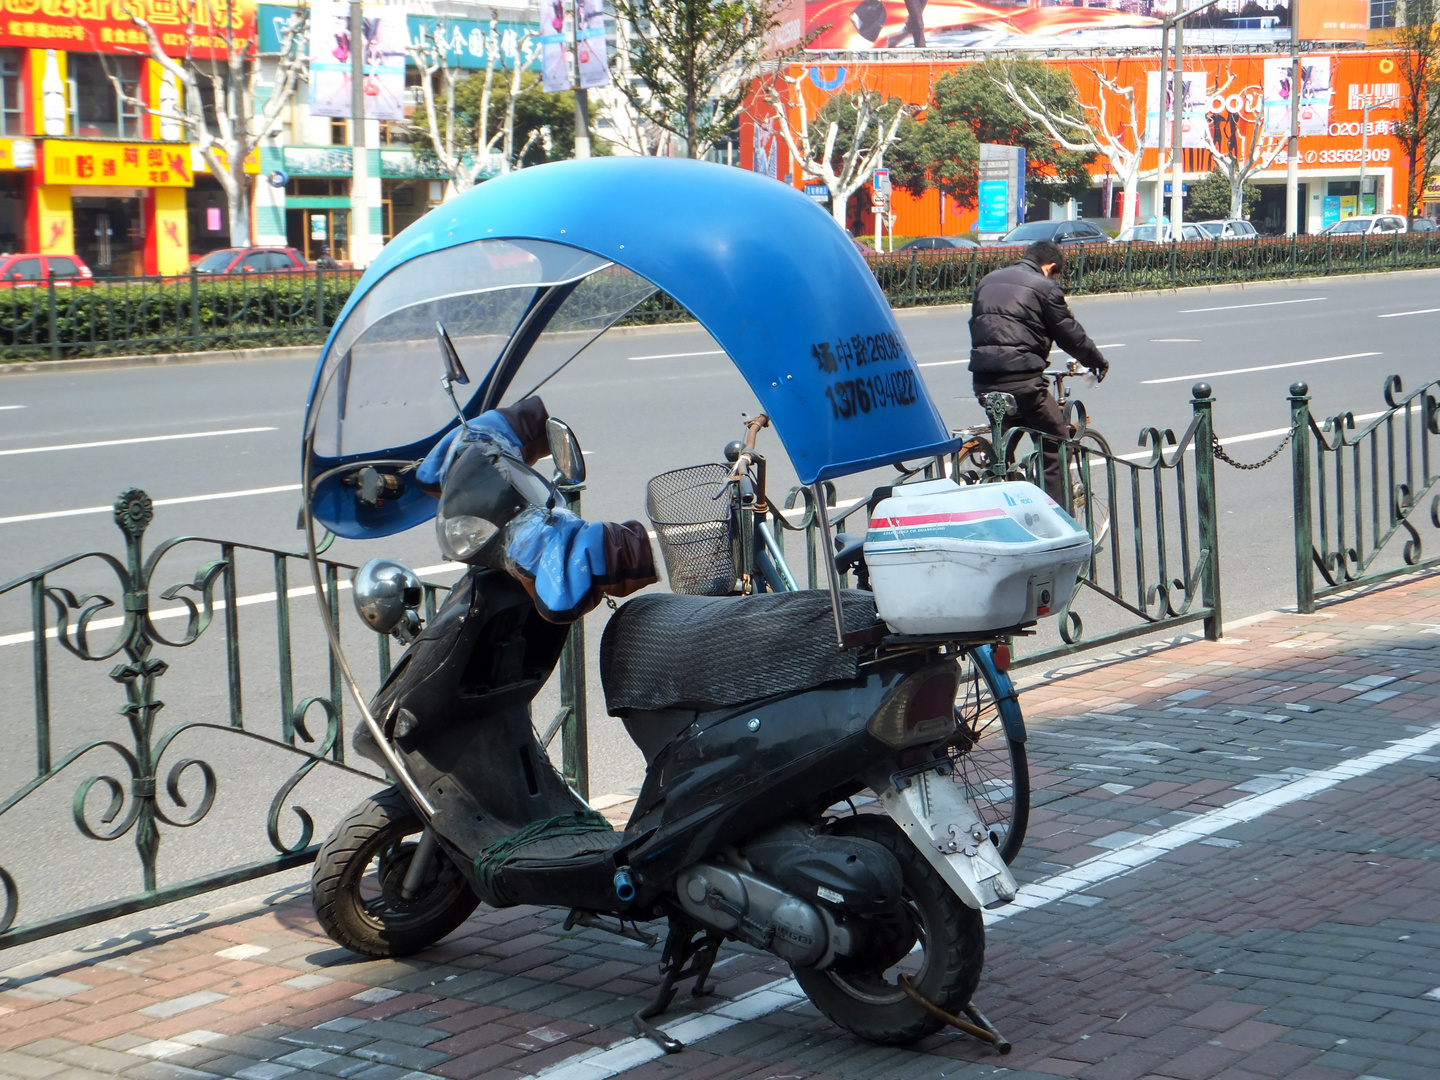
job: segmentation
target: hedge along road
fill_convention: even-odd
[[[290,359],[13,375],[0,380],[0,551],[6,580],[73,551],[119,548],[107,508],[120,489],[140,485],[157,500],[152,542],[183,532],[297,549],[299,431],[312,363]],[[1123,455],[1145,425],[1183,431],[1190,418],[1189,386],[1202,379],[1214,385],[1216,429],[1238,460],[1257,460],[1272,451],[1288,421],[1287,387],[1299,378],[1311,383],[1317,415],[1348,409],[1362,415],[1380,410],[1383,376],[1397,372],[1409,388],[1439,374],[1434,353],[1440,317],[1434,306],[1435,273],[1420,272],[1074,300],[1075,312],[1114,364],[1105,385],[1081,391],[1095,425]],[[723,444],[740,434],[741,414],[755,411],[754,398],[712,339],[693,324],[603,337],[542,393],[551,411],[571,423],[589,454],[584,510],[589,518],[643,518],[645,481],[658,471],[719,458]],[[1261,471],[1243,474],[1218,464],[1225,615],[1234,618],[1294,602],[1290,469],[1284,455]],[[904,310],[897,315],[933,397],[951,424],[979,424],[983,414],[969,393],[967,308]],[[589,619],[592,792],[618,791],[639,782],[639,761],[618,723],[606,718],[592,660],[606,610]],[[422,568],[440,563],[431,529],[423,528],[380,542],[337,542],[333,556],[354,563],[383,552]],[[27,606],[21,602],[0,609],[0,652],[8,665],[21,661],[18,634],[28,628]],[[772,494],[783,495],[795,478],[776,436],[766,431],[761,446],[770,453]],[[296,668],[323,682],[324,655],[316,644],[297,653]],[[841,497],[865,495],[884,473],[842,481]],[[274,589],[264,573],[241,583],[241,595]],[[554,698],[545,696],[535,712],[548,719]],[[194,568],[176,565],[177,579]]]

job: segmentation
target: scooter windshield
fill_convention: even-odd
[[[454,388],[467,417],[492,406],[519,365],[524,362],[527,374],[541,380],[564,364],[623,315],[656,291],[652,284],[598,256],[566,246],[540,241],[485,239],[421,256],[374,285],[346,316],[320,370],[310,415],[315,459],[331,466],[362,459],[413,459],[424,456],[437,433],[455,424],[455,407],[442,388],[437,323],[445,326],[472,381]],[[414,490],[371,507],[357,501],[340,474],[321,481],[315,496],[316,515],[341,536],[369,536],[417,525],[434,512],[434,500]]]
[[[946,453],[954,444],[875,277],[834,219],[789,185],[737,168],[674,159],[599,158],[537,166],[486,182],[433,210],[386,245],[355,289],[321,357],[306,416],[305,468],[316,518],[343,537],[374,537],[414,526],[433,513],[433,501],[413,490],[363,505],[343,471],[365,459],[390,459],[394,470],[420,457],[458,421],[439,384],[443,369],[434,323],[443,322],[474,382],[460,388],[468,417],[534,387],[655,289],[662,289],[697,320],[736,366],[773,424],[801,482],[808,484],[888,464]]]

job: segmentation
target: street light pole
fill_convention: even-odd
[[[1156,221],[1155,240],[1157,244],[1162,242],[1160,224],[1163,218],[1163,181],[1165,156],[1166,96],[1166,80],[1168,68],[1168,48],[1171,19],[1162,19],[1162,37],[1158,86],[1157,120],[1157,153],[1153,200],[1153,215]]]
[[[1183,219],[1183,132],[1182,125],[1185,102],[1183,74],[1183,16],[1176,21],[1175,30],[1173,100],[1174,104],[1173,133],[1171,152],[1171,185],[1170,230],[1172,239],[1179,239],[1181,234],[1181,223]]]
[[[1298,0],[1291,0],[1289,11],[1291,24],[1290,42],[1292,65],[1290,96],[1291,121],[1287,152],[1286,202],[1286,235],[1292,237],[1297,234],[1300,209],[1298,203],[1298,173],[1301,79],[1301,67],[1299,51]]]
[[[572,0],[572,51],[574,62],[575,133],[575,159],[589,159],[590,153],[588,91],[581,86],[581,69],[579,45],[580,39],[580,24],[584,16],[585,0]]]
[[[1186,18],[1214,5],[1219,0],[1206,0],[1196,6],[1161,20],[1162,36],[1160,62],[1156,176],[1154,194],[1156,225],[1156,243],[1164,242],[1162,223],[1164,219],[1163,191],[1165,162],[1166,86],[1168,55],[1168,35],[1173,26],[1175,34],[1175,54],[1173,79],[1170,96],[1173,110],[1173,136],[1171,150],[1172,194],[1171,218],[1172,228],[1177,229],[1183,212],[1182,177],[1182,123],[1184,103],[1182,53],[1183,49],[1182,24]]]
[[[364,65],[365,45],[362,3],[352,0],[350,7],[350,50],[352,85],[352,117],[351,121],[352,171],[350,207],[349,240],[351,263],[358,268],[364,268],[369,262],[368,161],[366,149],[366,130],[364,80]],[[326,238],[333,245],[334,236]]]

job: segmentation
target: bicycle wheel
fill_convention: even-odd
[[[1111,448],[1101,433],[1088,429],[1076,442],[1080,452],[1072,452],[1071,470],[1072,516],[1092,537],[1097,553],[1101,550],[1111,530],[1111,521],[1114,505],[1110,479]]]
[[[956,454],[954,460],[954,479],[961,484],[972,484],[981,482],[988,477],[993,457],[993,449],[989,441],[978,436],[967,440]]]
[[[995,671],[987,656],[978,660],[972,653],[963,667],[955,706],[958,729],[949,746],[955,782],[964,786],[966,797],[984,825],[1004,861],[1009,864],[1022,847],[1027,827],[1030,798],[1027,756],[1024,743],[1008,736],[998,706],[999,696],[1011,692],[1008,676]]]

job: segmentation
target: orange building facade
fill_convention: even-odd
[[[1300,231],[1314,233],[1337,217],[1366,212],[1406,212],[1409,163],[1394,133],[1400,114],[1401,75],[1393,51],[1368,49],[1304,54],[1328,84],[1328,100],[1314,107],[1303,97],[1298,173],[1301,190]],[[1199,77],[1185,112],[1188,134],[1184,141],[1182,183],[1191,184],[1211,171],[1215,162],[1207,143],[1232,152],[1259,137],[1262,152],[1279,150],[1271,164],[1248,179],[1260,187],[1263,198],[1250,218],[1262,232],[1284,231],[1286,163],[1283,147],[1288,127],[1288,106],[1277,112],[1277,76],[1282,66],[1288,73],[1289,57],[1244,54],[1186,56],[1187,80]],[[831,95],[862,86],[908,103],[921,119],[935,82],[965,62],[897,61],[857,54],[853,63],[792,64],[784,74],[798,83],[779,83],[789,91],[791,123],[800,122],[794,93],[804,93],[807,116],[813,117]],[[1043,60],[1069,72],[1080,102],[1094,117],[1104,97],[1110,130],[1132,151],[1142,134],[1129,126],[1130,105],[1116,90],[1133,92],[1137,125],[1143,130],[1159,84],[1159,56],[1074,56]],[[757,93],[741,118],[741,164],[816,194],[817,182],[791,161],[772,108]],[[897,188],[891,198],[892,230],[895,236],[960,235],[973,229],[977,212],[931,189],[918,199]],[[1123,213],[1123,182],[1114,165],[1102,153],[1090,168],[1093,186],[1089,196],[1070,205],[1032,205],[1028,218],[1082,216],[1117,223]],[[1136,219],[1145,222],[1154,212],[1156,149],[1142,149]],[[875,233],[869,184],[852,196],[848,224],[857,235]],[[1440,199],[1440,183],[1431,182],[1425,196]],[[1170,126],[1165,133],[1168,181]],[[1440,209],[1440,203],[1426,203],[1427,213]]]

